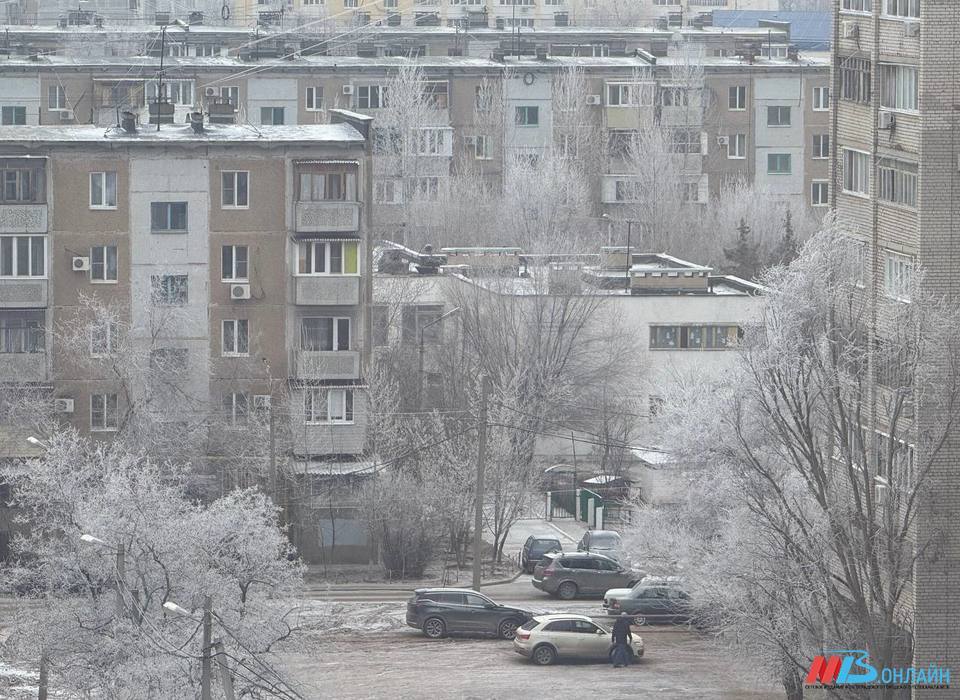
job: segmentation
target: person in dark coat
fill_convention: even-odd
[[[611,660],[615,668],[620,668],[628,664],[632,656],[632,650],[630,646],[632,639],[630,623],[631,618],[626,612],[622,612],[615,622],[612,632],[612,638],[613,650],[611,656]]]

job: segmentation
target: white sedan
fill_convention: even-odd
[[[611,632],[586,616],[570,614],[553,614],[535,617],[520,627],[514,637],[514,651],[530,659],[538,665],[549,665],[561,658],[568,659],[580,659],[609,660],[611,649]],[[644,652],[643,639],[634,633],[631,644],[635,659],[642,657]]]

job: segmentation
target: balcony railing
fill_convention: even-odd
[[[48,304],[48,281],[42,278],[20,277],[0,278],[0,308],[45,308]]]
[[[47,380],[47,356],[44,351],[36,352],[0,352],[0,381],[7,382],[42,382]]]
[[[349,275],[301,275],[294,277],[294,303],[298,305],[335,305],[339,306],[354,305],[359,304],[360,277]]]
[[[290,365],[294,371],[294,376],[299,379],[334,380],[347,380],[360,378],[360,353],[356,351],[327,351],[293,350]]]
[[[296,206],[296,231],[303,233],[330,232],[347,232],[359,230],[359,203],[347,201],[297,201]]]
[[[1,204],[0,209],[0,233],[47,233],[47,204]]]

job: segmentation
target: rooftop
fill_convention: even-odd
[[[217,143],[292,143],[310,145],[333,143],[340,145],[363,144],[365,139],[355,128],[346,123],[316,125],[261,126],[209,124],[205,123],[203,132],[198,134],[188,124],[165,124],[157,131],[156,125],[141,125],[135,133],[129,133],[118,127],[86,126],[0,126],[0,144],[14,144],[20,146],[31,146],[39,144],[74,143],[104,143],[109,142],[137,144],[167,144],[171,142],[200,144]]]

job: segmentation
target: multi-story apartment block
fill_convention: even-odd
[[[127,408],[155,385],[124,381],[125,373],[92,370],[72,354],[79,351],[72,343],[58,342],[79,314],[90,311],[78,299],[92,297],[116,310],[129,332],[122,351],[171,368],[149,405],[159,418],[173,421],[218,415],[218,425],[241,429],[250,415],[280,408],[277,431],[289,436],[289,445],[278,447],[308,468],[316,462],[360,460],[363,453],[366,409],[363,381],[368,365],[365,327],[369,300],[367,243],[370,170],[369,117],[334,111],[328,125],[251,128],[240,125],[136,125],[131,115],[122,128],[0,126],[2,200],[0,204],[0,381],[46,389],[62,421],[104,439],[120,428]],[[118,351],[113,315],[90,318],[90,356],[107,356]]]

